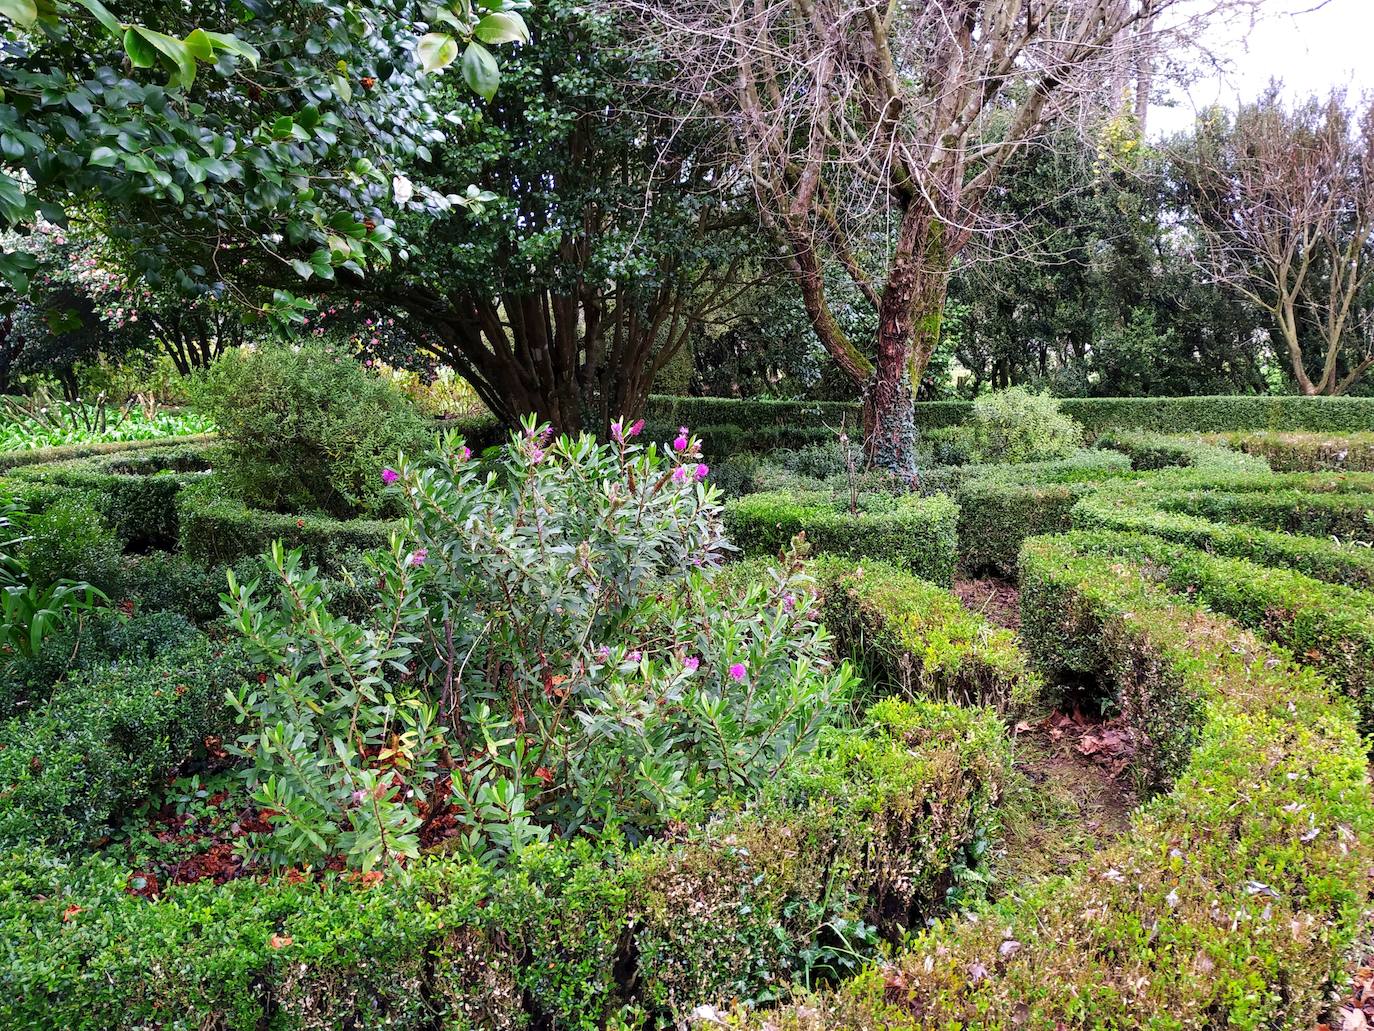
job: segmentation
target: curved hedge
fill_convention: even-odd
[[[1159,772],[1177,774],[1171,790],[1140,809],[1127,836],[1074,869],[992,907],[974,922],[949,919],[916,938],[909,949],[839,988],[766,1015],[734,1014],[729,1022],[776,1029],[960,1027],[1310,1028],[1327,1000],[1325,989],[1357,935],[1368,892],[1369,861],[1374,857],[1374,816],[1365,769],[1366,758],[1348,702],[1335,697],[1320,676],[1231,622],[1163,592],[1136,566],[1118,558],[1083,555],[1066,542],[1040,538],[1027,544],[1021,563],[1027,636],[1044,663],[1090,670],[1120,698],[1124,714],[1189,750],[1156,748],[1151,758]]]
[[[787,548],[795,535],[803,532],[815,552],[857,558],[878,558],[938,584],[950,584],[956,560],[958,507],[946,496],[890,498],[866,497],[862,503],[874,507],[851,513],[846,504],[828,495],[797,495],[775,492],[754,494],[726,502],[724,520],[729,538],[745,555],[774,555]]]
[[[201,445],[215,440],[214,434],[197,434],[177,437],[173,436],[125,441],[112,441],[78,444],[11,452],[0,452],[0,472],[25,466],[50,463],[88,457],[162,448],[177,445]]]
[[[1109,431],[1099,436],[1095,446],[1128,455],[1134,470],[1146,471],[1176,467],[1192,468],[1212,473],[1252,473],[1269,472],[1270,468],[1265,459],[1204,441],[1198,437],[1174,436],[1137,430],[1118,430]]]
[[[601,1028],[620,1014],[681,1021],[698,1002],[773,998],[820,956],[835,927],[875,925],[895,937],[937,908],[961,868],[975,863],[989,832],[1010,757],[999,719],[990,711],[890,700],[876,704],[863,727],[827,733],[819,752],[786,776],[751,813],[723,816],[686,841],[661,841],[636,849],[582,840],[533,849],[499,872],[433,856],[405,877],[376,884],[274,878],[172,888],[155,903],[126,894],[129,872],[101,859],[71,864],[32,850],[10,855],[0,867],[0,933],[7,944],[0,1026],[78,1029],[322,1028],[381,1026],[409,1029],[542,1026]]]

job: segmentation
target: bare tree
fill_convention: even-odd
[[[1352,106],[1342,91],[1285,106],[1274,83],[1256,103],[1242,106],[1232,120],[1218,111],[1200,125],[1196,137],[1176,161],[1212,274],[1270,314],[1289,358],[1294,380],[1303,395],[1344,394],[1374,363],[1374,340],[1368,331],[1368,292],[1374,288],[1374,98],[1365,97]]]
[[[1017,152],[1044,140],[1048,125],[1069,117],[1079,121],[1121,105],[1122,97],[1108,97],[1125,68],[1148,91],[1155,53],[1189,44],[1218,11],[1247,8],[1246,0],[627,0],[645,45],[661,49],[681,71],[671,86],[722,128],[721,143],[733,147],[757,198],[763,221],[779,244],[818,337],[842,369],[863,389],[869,459],[908,476],[914,467],[913,391],[938,341],[950,266],[974,233],[995,229],[979,216],[1004,167]],[[874,361],[846,334],[826,291],[826,268],[841,267],[878,314]]]

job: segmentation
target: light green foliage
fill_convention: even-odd
[[[831,669],[807,584],[792,574],[727,601],[712,587],[708,575],[724,550],[715,492],[701,482],[695,442],[672,458],[629,441],[600,446],[590,437],[555,439],[532,424],[505,449],[497,469],[483,477],[459,439],[447,438],[437,458],[387,470],[407,515],[404,532],[372,560],[380,585],[370,617],[362,624],[330,614],[315,573],[278,547],[273,555],[275,598],[265,599],[255,585],[235,585],[229,609],[272,679],[240,690],[233,703],[247,727],[238,747],[255,762],[252,778],[262,803],[283,814],[264,849],[276,864],[341,855],[366,868],[414,852],[419,802],[443,790],[436,765],[446,748],[467,757],[450,778],[464,833],[456,847],[485,862],[514,856],[559,831],[619,829],[634,838],[696,814],[717,799],[757,789],[808,749],[850,691],[848,668]]]
[[[194,384],[195,404],[218,424],[223,445],[214,458],[218,478],[251,506],[280,511],[320,512],[335,516],[370,514],[383,509],[380,467],[394,460],[399,450],[418,452],[431,437],[428,424],[397,386],[369,374],[349,355],[315,344],[298,347],[273,346],[229,351]]]
[[[1135,469],[1144,471],[1175,467],[1186,467],[1219,474],[1269,471],[1269,467],[1263,458],[1211,444],[1198,437],[1174,436],[1137,430],[1112,430],[1098,437],[1096,446],[1121,452],[1129,457]]]
[[[12,408],[0,415],[0,452],[18,451],[102,442],[118,442],[197,434],[214,429],[208,421],[195,413],[161,410],[149,416],[136,407],[103,416],[97,408],[52,400],[41,413]]]
[[[1328,433],[1261,431],[1246,431],[1207,435],[1203,439],[1264,459],[1277,472],[1310,472],[1340,470],[1357,471],[1374,471],[1374,432]]]
[[[1047,395],[1033,394],[1023,388],[1015,387],[978,398],[974,401],[967,425],[970,457],[974,462],[1014,463],[1047,461],[1066,457],[1082,444],[1083,427],[1062,412],[1058,402]]]

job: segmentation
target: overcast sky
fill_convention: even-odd
[[[1244,41],[1235,38],[1235,31],[1218,34],[1211,47],[1232,62],[1230,70],[1220,75],[1210,75],[1185,90],[1176,91],[1177,108],[1152,107],[1149,127],[1151,135],[1166,134],[1190,126],[1195,112],[1217,102],[1233,107],[1238,99],[1254,99],[1272,77],[1281,78],[1290,94],[1322,93],[1337,85],[1374,91],[1374,0],[1330,0],[1319,8],[1320,0],[1265,0],[1266,14]]]

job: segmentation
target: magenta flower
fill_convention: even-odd
[[[731,678],[738,682],[744,680],[746,675],[746,667],[744,663],[740,662],[736,662],[730,666],[729,671]]]
[[[399,478],[399,474],[393,469],[388,467],[382,470],[381,477],[383,483],[389,485],[395,482]]]
[[[618,419],[612,423],[610,428],[612,437],[616,442],[623,442],[624,438],[624,434],[623,419]]]
[[[679,466],[672,472],[672,482],[679,483],[683,482],[686,476],[687,470],[687,466]]]
[[[685,659],[684,664],[687,670],[694,672],[700,667],[700,658],[696,656],[691,656]]]
[[[688,446],[688,428],[684,426],[679,428],[679,435],[673,440],[673,448],[680,452],[685,450]]]
[[[632,437],[638,436],[643,430],[645,425],[645,420],[641,418],[632,424],[629,430],[629,436]]]
[[[544,456],[544,451],[540,448],[535,447],[530,454],[531,462],[536,464],[540,462]]]
[[[631,650],[626,657],[629,662],[633,663],[637,663],[641,661],[642,655],[639,650]]]
[[[408,561],[411,566],[420,566],[424,564],[427,559],[427,549],[420,548],[410,554]]]
[[[599,660],[604,661],[609,660],[611,653],[611,649],[607,645],[602,645],[597,650],[596,654]]]
[[[784,609],[790,613],[796,610],[796,600],[794,596],[789,593],[783,600]]]
[[[702,463],[696,466],[695,472],[695,476],[698,481],[704,480],[709,473],[709,468],[706,464]]]
[[[471,449],[465,445],[460,450],[459,455],[462,461],[465,461],[471,458]]]

